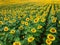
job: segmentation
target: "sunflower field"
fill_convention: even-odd
[[[24,4],[17,4],[0,6],[0,45],[60,45],[60,4],[50,4],[38,5],[34,3],[26,3]]]

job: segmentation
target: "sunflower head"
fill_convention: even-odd
[[[21,45],[21,42],[13,42],[13,45]]]
[[[52,41],[56,40],[55,39],[54,35],[50,34],[48,34],[47,37],[49,39]]]
[[[35,33],[36,31],[36,29],[34,28],[30,30],[32,31],[30,32]]]
[[[0,25],[4,24],[2,23],[4,22],[0,21]]]
[[[44,17],[48,15],[45,13],[41,16],[45,16]]]
[[[30,20],[33,20],[33,16],[31,14],[30,16]]]
[[[52,43],[52,41],[48,39],[46,39],[46,43],[47,45],[51,45]]]
[[[35,18],[34,21],[34,23],[37,23],[39,20],[39,18]]]
[[[21,24],[24,24],[26,22],[22,21],[21,20]]]
[[[57,32],[55,28],[51,28],[50,31],[52,33],[56,33]]]
[[[37,29],[41,29],[43,27],[40,25],[38,25]]]
[[[11,34],[15,34],[15,30],[11,30],[10,33]]]
[[[40,19],[41,19],[41,16],[38,14],[36,14],[36,17]]]
[[[25,28],[22,26],[17,27],[20,29],[18,30],[23,30]]]
[[[41,18],[41,22],[45,22],[47,20],[45,18]]]
[[[29,21],[29,18],[26,18],[26,21]]]
[[[29,37],[28,40],[28,42],[33,42],[34,38],[35,37]]]
[[[4,27],[4,31],[8,31],[8,27]]]
[[[27,27],[29,23],[27,22],[25,22],[25,24]]]

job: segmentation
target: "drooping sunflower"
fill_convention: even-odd
[[[31,19],[29,20],[33,20],[33,16],[31,14],[29,18]]]
[[[38,14],[36,14],[36,18],[42,19],[40,18],[42,17]]]
[[[52,33],[56,33],[57,32],[55,28],[51,28],[50,31]]]
[[[4,15],[8,14],[7,13],[7,11],[6,10],[2,10],[1,14]]]
[[[13,45],[21,45],[21,42],[13,42]]]
[[[44,12],[42,16],[44,17],[48,15]]]
[[[47,37],[49,39],[52,41],[56,40],[55,39],[55,36],[51,34],[48,34]]]
[[[32,41],[36,38],[32,37],[29,37],[28,40],[28,42],[34,42]]]

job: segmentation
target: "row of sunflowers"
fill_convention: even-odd
[[[56,4],[48,4],[41,6],[43,5],[37,5],[30,3],[25,4],[21,5],[22,4],[18,5],[5,6],[1,6],[0,9],[0,45],[60,45],[59,41],[60,43],[60,17],[59,19],[60,15],[60,5]]]

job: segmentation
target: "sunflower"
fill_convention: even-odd
[[[21,45],[21,42],[13,42],[13,45]]]
[[[25,24],[27,27],[29,23],[27,22],[25,22]]]
[[[51,28],[50,31],[52,33],[56,33],[57,32],[55,28]]]
[[[31,32],[35,33],[37,31],[35,30],[37,29],[33,28],[32,27]]]
[[[29,21],[29,18],[26,18],[26,21]]]
[[[39,18],[35,18],[34,21],[34,23],[37,23],[39,20]]]
[[[40,19],[41,19],[41,16],[37,14],[36,13],[36,17]]]
[[[41,18],[41,22],[45,22],[47,20],[45,18]]]
[[[31,14],[30,16],[30,20],[33,20],[33,16]]]
[[[0,14],[5,15],[7,14],[7,10],[2,10],[2,13]]]
[[[8,17],[4,17],[4,20],[9,20],[9,18]]]
[[[23,30],[25,28],[22,26],[17,27],[20,29],[18,30]]]
[[[48,34],[47,37],[49,39],[52,41],[56,40],[55,39],[54,35],[50,34]]]
[[[56,23],[57,18],[53,18],[52,21],[52,23]]]
[[[45,16],[44,17],[48,15],[45,13],[41,16]]]
[[[34,38],[35,37],[29,37],[28,40],[28,42],[33,42]]]
[[[4,27],[4,31],[8,31],[8,27]]]
[[[60,21],[57,22],[60,24]]]
[[[3,24],[2,20],[1,22],[0,20],[0,24]]]
[[[21,24],[25,24],[25,20],[24,22],[22,19]]]
[[[38,25],[37,29],[40,29],[44,26],[39,25]]]
[[[11,30],[10,33],[11,34],[15,34],[15,30]]]
[[[46,43],[47,45],[51,45],[52,43],[52,41],[48,39],[46,39]]]

